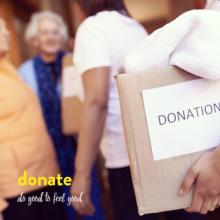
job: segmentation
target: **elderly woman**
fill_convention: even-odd
[[[53,141],[62,173],[63,176],[73,176],[73,166],[75,143],[74,137],[64,135],[62,132],[61,113],[60,104],[60,94],[61,90],[60,87],[62,64],[62,59],[66,53],[62,49],[64,44],[68,38],[67,28],[62,18],[58,15],[49,11],[43,11],[45,12],[40,12],[33,15],[27,28],[25,37],[27,42],[31,42],[35,48],[37,55],[22,65],[19,70],[21,76],[27,84],[29,84],[38,96],[40,101],[44,117],[48,131]],[[97,182],[97,178],[93,177],[93,199],[96,205],[97,212],[92,219],[103,219],[103,212],[101,206],[99,188]],[[66,207],[69,219],[74,220],[74,214],[72,206]],[[62,187],[67,196],[69,192],[69,187]]]
[[[0,214],[0,219],[9,220],[15,219],[18,220],[39,220],[58,219],[56,220],[65,219],[65,213],[62,205],[49,203],[34,204],[28,207],[27,199],[33,196],[38,196],[45,192],[51,196],[57,191],[56,187],[49,187],[33,184],[21,186],[17,181],[25,169],[29,176],[37,177],[55,177],[58,173],[58,169],[55,155],[52,143],[45,126],[38,100],[34,94],[22,81],[19,77],[14,67],[9,63],[5,57],[8,50],[8,38],[9,34],[6,28],[4,21],[0,18],[0,86],[1,90],[0,101],[0,174]],[[22,203],[18,203],[18,198],[21,193],[24,193],[26,199]]]

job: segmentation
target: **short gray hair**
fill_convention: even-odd
[[[68,33],[67,26],[62,17],[59,15],[51,11],[45,11],[41,12],[38,12],[33,14],[29,23],[28,24],[25,34],[25,40],[28,41],[35,37],[37,35],[39,23],[44,20],[49,19],[47,20],[51,20],[58,24],[60,34],[63,40],[63,41],[67,41],[68,37]]]

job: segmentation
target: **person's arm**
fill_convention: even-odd
[[[3,216],[0,211],[0,220],[4,220]]]
[[[179,194],[184,195],[191,190],[193,185],[195,185],[192,202],[191,206],[186,210],[189,212],[197,212],[202,214],[206,214],[210,211],[213,211],[220,206],[220,146],[213,151],[205,154],[204,154],[194,165],[188,173],[182,184]]]
[[[0,220],[3,220],[3,215],[1,214],[3,210],[7,208],[8,205],[6,201],[1,197],[0,198]]]
[[[78,195],[83,191],[83,203],[78,203],[76,202],[73,204],[76,210],[81,214],[88,215],[92,215],[94,211],[94,208],[91,202],[90,197],[90,193],[91,173],[99,151],[99,147],[101,139],[103,134],[108,106],[109,89],[110,75],[110,67],[104,67],[92,69],[83,74],[83,80],[85,96],[84,106],[84,110],[82,116],[82,121],[79,136],[75,165],[75,175],[72,187],[72,195]]]
[[[7,208],[8,205],[6,201],[1,197],[0,198],[0,212],[4,210],[6,208]]]

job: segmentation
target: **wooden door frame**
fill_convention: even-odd
[[[15,15],[25,21],[28,21],[32,13],[40,8],[38,5],[34,4],[34,1],[22,0],[0,0],[0,14],[2,18],[6,21],[7,27],[9,29],[10,33],[10,47],[9,56],[11,61],[17,66],[21,65],[22,59],[21,50],[19,40],[18,40],[16,31],[14,23],[14,17]]]

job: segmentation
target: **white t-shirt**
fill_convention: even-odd
[[[106,162],[106,168],[119,168],[129,166],[129,162],[123,132],[120,114],[120,110],[119,101],[116,84],[114,76],[122,65],[127,54],[135,47],[137,43],[143,40],[147,33],[143,27],[135,20],[116,11],[104,11],[86,19],[80,26],[77,32],[76,36],[74,54],[73,60],[79,74],[81,75],[90,69],[107,66],[111,67],[111,74],[108,110],[104,134],[101,146],[101,150]]]

